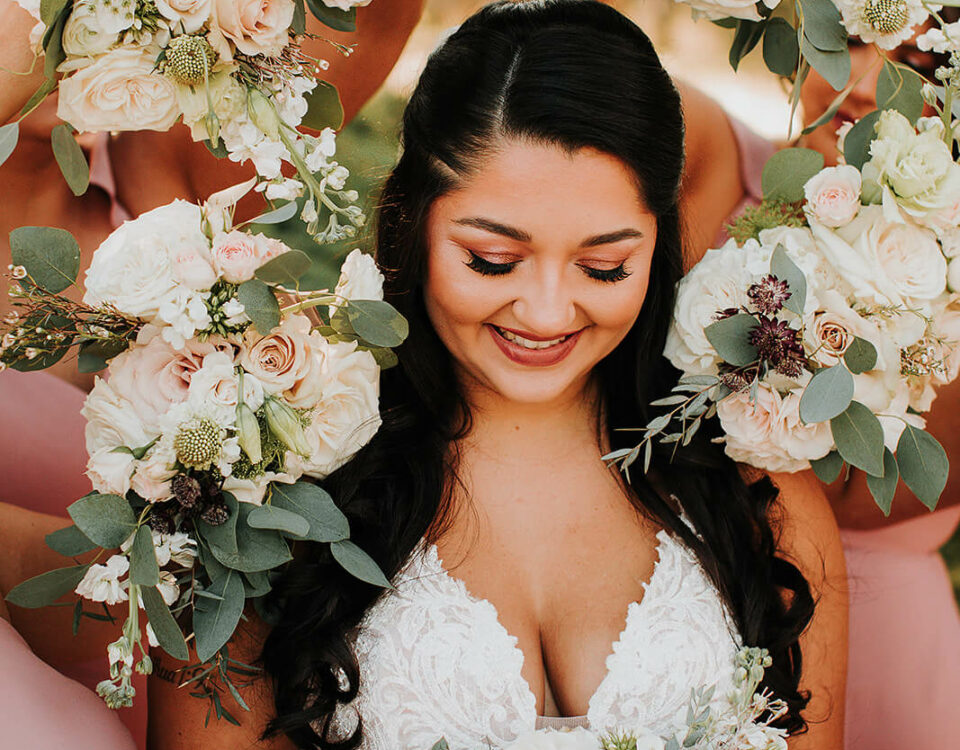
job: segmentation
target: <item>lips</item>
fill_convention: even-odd
[[[566,357],[574,347],[584,328],[549,340],[488,324],[488,328],[494,341],[508,358],[517,363],[528,366],[550,366],[558,363]]]

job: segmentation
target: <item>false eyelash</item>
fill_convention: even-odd
[[[495,263],[487,260],[478,255],[473,252],[468,250],[471,259],[465,264],[471,269],[483,275],[493,276],[506,274],[511,271],[518,261],[503,263]]]
[[[593,268],[586,266],[579,266],[590,278],[603,282],[611,283],[620,281],[625,279],[632,274],[630,271],[626,270],[624,262],[615,268],[606,270]]]

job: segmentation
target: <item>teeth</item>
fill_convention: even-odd
[[[535,341],[524,338],[510,331],[504,329],[498,328],[498,332],[506,339],[525,348],[535,350],[548,348],[559,344],[566,340],[570,336],[564,336],[556,339],[544,341]]]

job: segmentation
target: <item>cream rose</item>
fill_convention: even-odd
[[[296,482],[300,474],[266,472],[254,480],[248,479],[241,479],[231,476],[226,478],[222,486],[223,491],[232,493],[237,501],[261,506],[268,485],[272,482],[287,484],[292,484]]]
[[[175,455],[170,447],[161,441],[153,447],[145,458],[137,463],[137,467],[131,481],[131,487],[142,498],[150,502],[163,502],[172,497],[171,481],[177,472],[173,467],[175,462]]]
[[[935,236],[931,231],[907,224],[890,224],[878,233],[876,239],[875,254],[884,273],[892,281],[900,295],[910,300],[930,300],[940,295],[945,289],[947,265]]]
[[[173,28],[189,34],[199,30],[211,16],[211,0],[155,0],[156,7],[162,16],[170,21]]]
[[[92,456],[102,449],[112,449],[123,446],[133,449],[148,445],[156,436],[145,428],[132,402],[120,396],[107,381],[97,378],[94,387],[85,400],[81,413],[87,421],[85,429],[85,439],[88,455]]]
[[[354,7],[366,7],[372,0],[321,0],[327,7],[336,8],[346,11]]]
[[[290,389],[307,374],[311,367],[310,321],[304,315],[288,315],[274,332],[262,337],[250,328],[245,334],[238,361],[245,370],[259,380],[267,394],[273,395]]]
[[[59,85],[58,116],[81,132],[123,131],[144,130],[166,131],[175,123],[180,113],[174,84],[170,79],[154,70],[157,49],[121,47],[98,58],[91,64],[62,79]]]
[[[66,53],[73,56],[92,56],[102,54],[111,48],[118,40],[117,32],[107,31],[100,24],[92,5],[87,2],[76,2],[64,26],[62,37],[62,45]]]
[[[827,455],[835,446],[829,422],[806,424],[802,422],[799,413],[799,406],[803,389],[794,389],[781,398],[778,412],[771,428],[771,438],[775,444],[783,450],[786,456],[800,461],[818,459]]]
[[[837,227],[849,223],[856,215],[860,207],[861,176],[859,170],[848,164],[824,169],[808,181],[804,187],[806,202],[804,209],[821,223],[830,227]]]
[[[106,447],[99,450],[90,456],[87,464],[86,473],[94,489],[100,493],[124,496],[131,489],[131,477],[135,468],[133,455],[126,451],[119,451]]]
[[[232,415],[239,403],[239,379],[233,358],[225,353],[219,352],[205,357],[202,368],[195,373],[191,379],[189,398],[218,409],[225,409]],[[255,412],[262,404],[264,399],[263,388],[259,381],[251,374],[243,373],[243,402]]]
[[[232,41],[240,52],[249,55],[277,56],[288,43],[290,27],[294,12],[294,2],[290,0],[213,0],[213,13],[212,24],[228,39]]]
[[[761,21],[761,16],[757,8],[757,2],[748,0],[676,0],[691,7],[695,19],[704,18],[711,20],[717,20],[728,17],[754,21]],[[764,5],[771,9],[776,8],[780,0],[763,0]]]

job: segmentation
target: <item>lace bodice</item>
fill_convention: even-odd
[[[393,581],[396,590],[385,594],[365,615],[354,642],[361,675],[357,698],[348,706],[339,708],[335,728],[350,729],[363,717],[363,750],[428,750],[443,735],[452,750],[471,750],[501,746],[537,726],[536,698],[521,675],[524,655],[498,619],[497,611],[489,601],[471,596],[463,583],[445,571],[435,545],[420,545]],[[641,601],[629,605],[625,626],[606,661],[606,675],[590,700],[586,721],[593,730],[641,727],[663,735],[682,727],[691,689],[716,684],[718,701],[732,689],[733,660],[741,641],[715,588],[690,551],[664,530],[658,533],[659,559]]]

